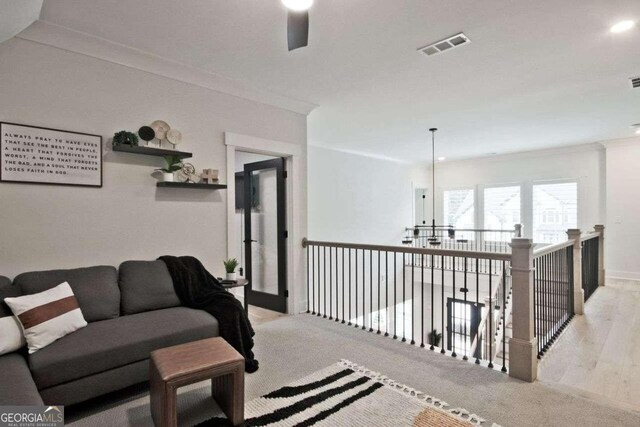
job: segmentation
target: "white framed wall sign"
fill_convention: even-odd
[[[22,183],[102,187],[102,136],[47,128],[0,122],[0,182],[7,183]]]

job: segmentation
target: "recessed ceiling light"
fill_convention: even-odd
[[[442,161],[446,160],[446,157],[438,157],[438,161]]]
[[[313,4],[313,0],[282,0],[282,3],[289,9],[295,11],[304,11],[309,9]]]
[[[635,133],[639,135],[640,135],[640,128],[638,129],[637,129]]]
[[[630,30],[635,27],[636,23],[635,21],[630,20],[626,20],[617,23],[610,28],[611,33],[621,33]]]

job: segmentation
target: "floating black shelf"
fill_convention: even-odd
[[[182,159],[192,157],[192,153],[173,150],[164,149],[141,146],[116,145],[112,147],[114,152],[122,152],[126,153],[135,154],[164,157],[167,156],[174,156],[178,157]]]
[[[191,189],[214,190],[219,190],[226,189],[228,185],[218,184],[193,183],[179,182],[158,182],[156,187],[163,188],[187,188]]]

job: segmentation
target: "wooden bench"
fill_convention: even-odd
[[[243,357],[222,338],[217,337],[193,342],[157,350],[151,353],[150,368],[150,392],[151,414],[156,427],[177,427],[177,388],[205,380],[211,379],[212,396],[233,424],[240,425],[244,423],[244,373],[245,361]]]

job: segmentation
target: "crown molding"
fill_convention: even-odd
[[[640,137],[630,137],[632,138],[627,138],[605,141],[600,143],[608,150],[614,148],[621,148],[631,146],[636,146],[636,147],[640,146]]]
[[[244,82],[170,60],[124,45],[42,20],[38,20],[15,37],[25,40],[75,53],[127,67],[236,97],[276,107],[308,116],[318,105],[284,96],[271,92],[250,87]]]
[[[526,151],[488,156],[483,156],[479,157],[456,160],[440,162],[436,163],[436,168],[463,165],[470,163],[475,163],[479,161],[488,162],[498,162],[519,159],[533,158],[561,154],[597,151],[604,151],[605,148],[601,142],[594,143],[566,146],[545,149]]]
[[[402,159],[366,152],[355,150],[339,148],[324,145],[320,143],[309,141],[308,145],[313,147],[341,153],[373,159],[395,163],[404,164],[421,164],[424,162],[410,162]]]

